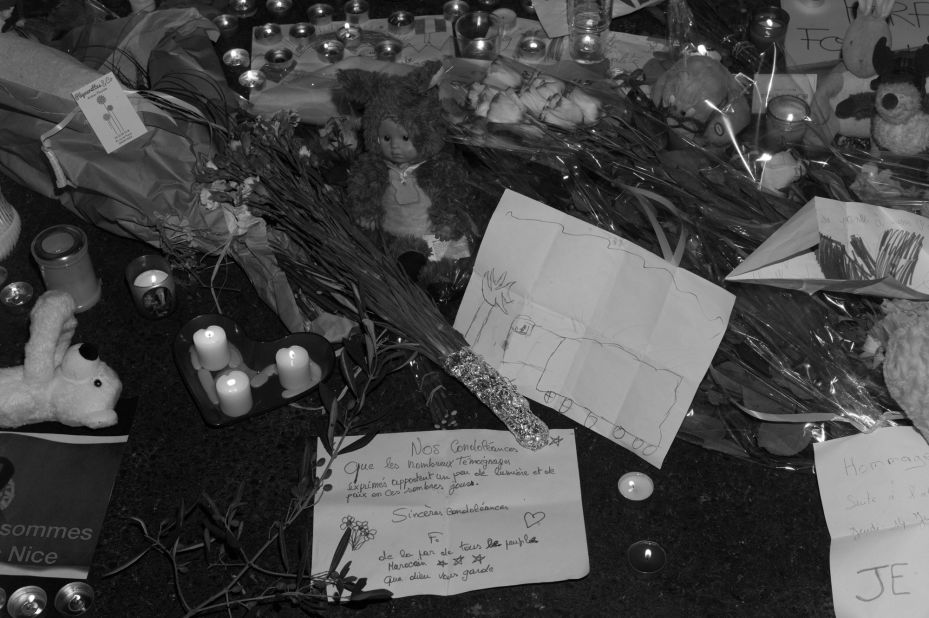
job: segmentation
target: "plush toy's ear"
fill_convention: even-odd
[[[77,324],[74,314],[75,304],[69,293],[53,290],[46,292],[39,297],[30,314],[30,338],[25,347],[24,376],[27,382],[42,383],[51,380],[55,369],[61,362],[69,346]]]
[[[872,57],[872,62],[876,71],[878,76],[893,72],[896,68],[896,61],[894,53],[888,45],[886,37],[881,37],[875,46]]]

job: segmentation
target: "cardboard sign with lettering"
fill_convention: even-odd
[[[333,487],[314,509],[312,572],[326,571],[346,529],[351,529],[349,547],[341,564],[351,560],[351,574],[368,579],[368,588],[387,588],[396,597],[415,595],[451,595],[475,589],[582,578],[590,571],[573,430],[551,430],[552,443],[535,453],[521,448],[509,432],[482,429],[381,434],[362,449],[336,458],[329,481]]]
[[[782,0],[781,6],[791,15],[785,42],[785,56],[790,69],[827,65],[839,61],[843,37],[850,23],[854,20],[856,0],[824,0],[819,7],[809,0]],[[893,50],[903,50],[919,47],[926,43],[929,32],[929,3],[921,0],[896,0],[889,20]]]
[[[926,584],[929,571],[929,444],[913,427],[887,427],[868,433],[814,444],[817,479],[828,528],[832,539],[830,565],[835,611],[838,618],[862,618],[867,617],[924,618],[929,604],[929,588]]]

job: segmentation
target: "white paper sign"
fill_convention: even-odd
[[[485,234],[454,325],[475,351],[513,383],[523,395],[557,410],[660,467],[726,329],[735,297],[692,273],[670,263],[624,239],[509,190],[502,197]]]
[[[854,18],[854,9],[859,0],[828,0],[818,3],[807,0],[782,0],[781,7],[791,15],[785,42],[788,68],[810,67],[839,61],[843,37]],[[893,49],[898,50],[918,47],[926,43],[926,37],[929,30],[929,5],[923,0],[895,0],[893,9],[888,21],[891,33]]]
[[[326,571],[346,527],[353,531],[343,562],[352,561],[350,573],[368,579],[368,589],[386,588],[396,597],[416,595],[451,595],[477,589],[579,578],[588,575],[589,567],[574,434],[572,430],[551,430],[552,443],[536,453],[519,447],[509,432],[488,430],[456,430],[381,434],[362,449],[336,458],[329,482],[334,486],[314,509],[312,572]]]
[[[929,605],[929,456],[929,445],[913,427],[888,427],[864,434],[814,444],[817,478],[826,519],[832,540],[830,563],[835,611],[838,618],[862,618],[866,617],[925,618]]]
[[[72,92],[72,96],[82,112],[107,153],[110,153],[145,133],[147,129],[114,75],[111,71],[84,87]]]

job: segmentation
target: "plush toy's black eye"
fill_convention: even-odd
[[[390,137],[389,135],[385,135],[383,138],[384,143],[385,142],[389,142],[391,138]]]
[[[93,383],[96,388],[102,387],[102,380],[98,379],[95,379]]]
[[[403,135],[403,140],[405,141],[409,141],[409,139],[408,135]]]

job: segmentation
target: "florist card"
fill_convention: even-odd
[[[826,520],[831,538],[830,565],[835,611],[838,618],[861,618],[870,617],[923,618],[929,603],[929,589],[926,585],[929,569],[929,451],[926,442],[913,427],[882,427],[870,433],[830,440],[814,445],[816,472]]]
[[[454,325],[464,335],[471,347],[529,398],[550,407],[632,451],[659,468],[727,328],[734,297],[721,288],[617,236],[510,190],[501,199],[484,237]]]
[[[929,258],[927,254],[926,235],[929,231],[929,219],[906,211],[853,202],[845,202],[818,197],[809,202],[726,277],[730,281],[764,284],[812,293],[822,290],[917,300],[929,300]]]
[[[348,548],[339,567],[351,560],[351,572],[370,581],[369,588],[386,588],[396,597],[427,594],[447,596],[478,589],[580,578],[588,575],[589,567],[574,431],[551,430],[552,443],[535,453],[519,446],[510,432],[487,430],[452,430],[378,435],[363,448],[332,460],[331,489],[314,509],[312,572],[326,571],[345,531],[350,530]]]

